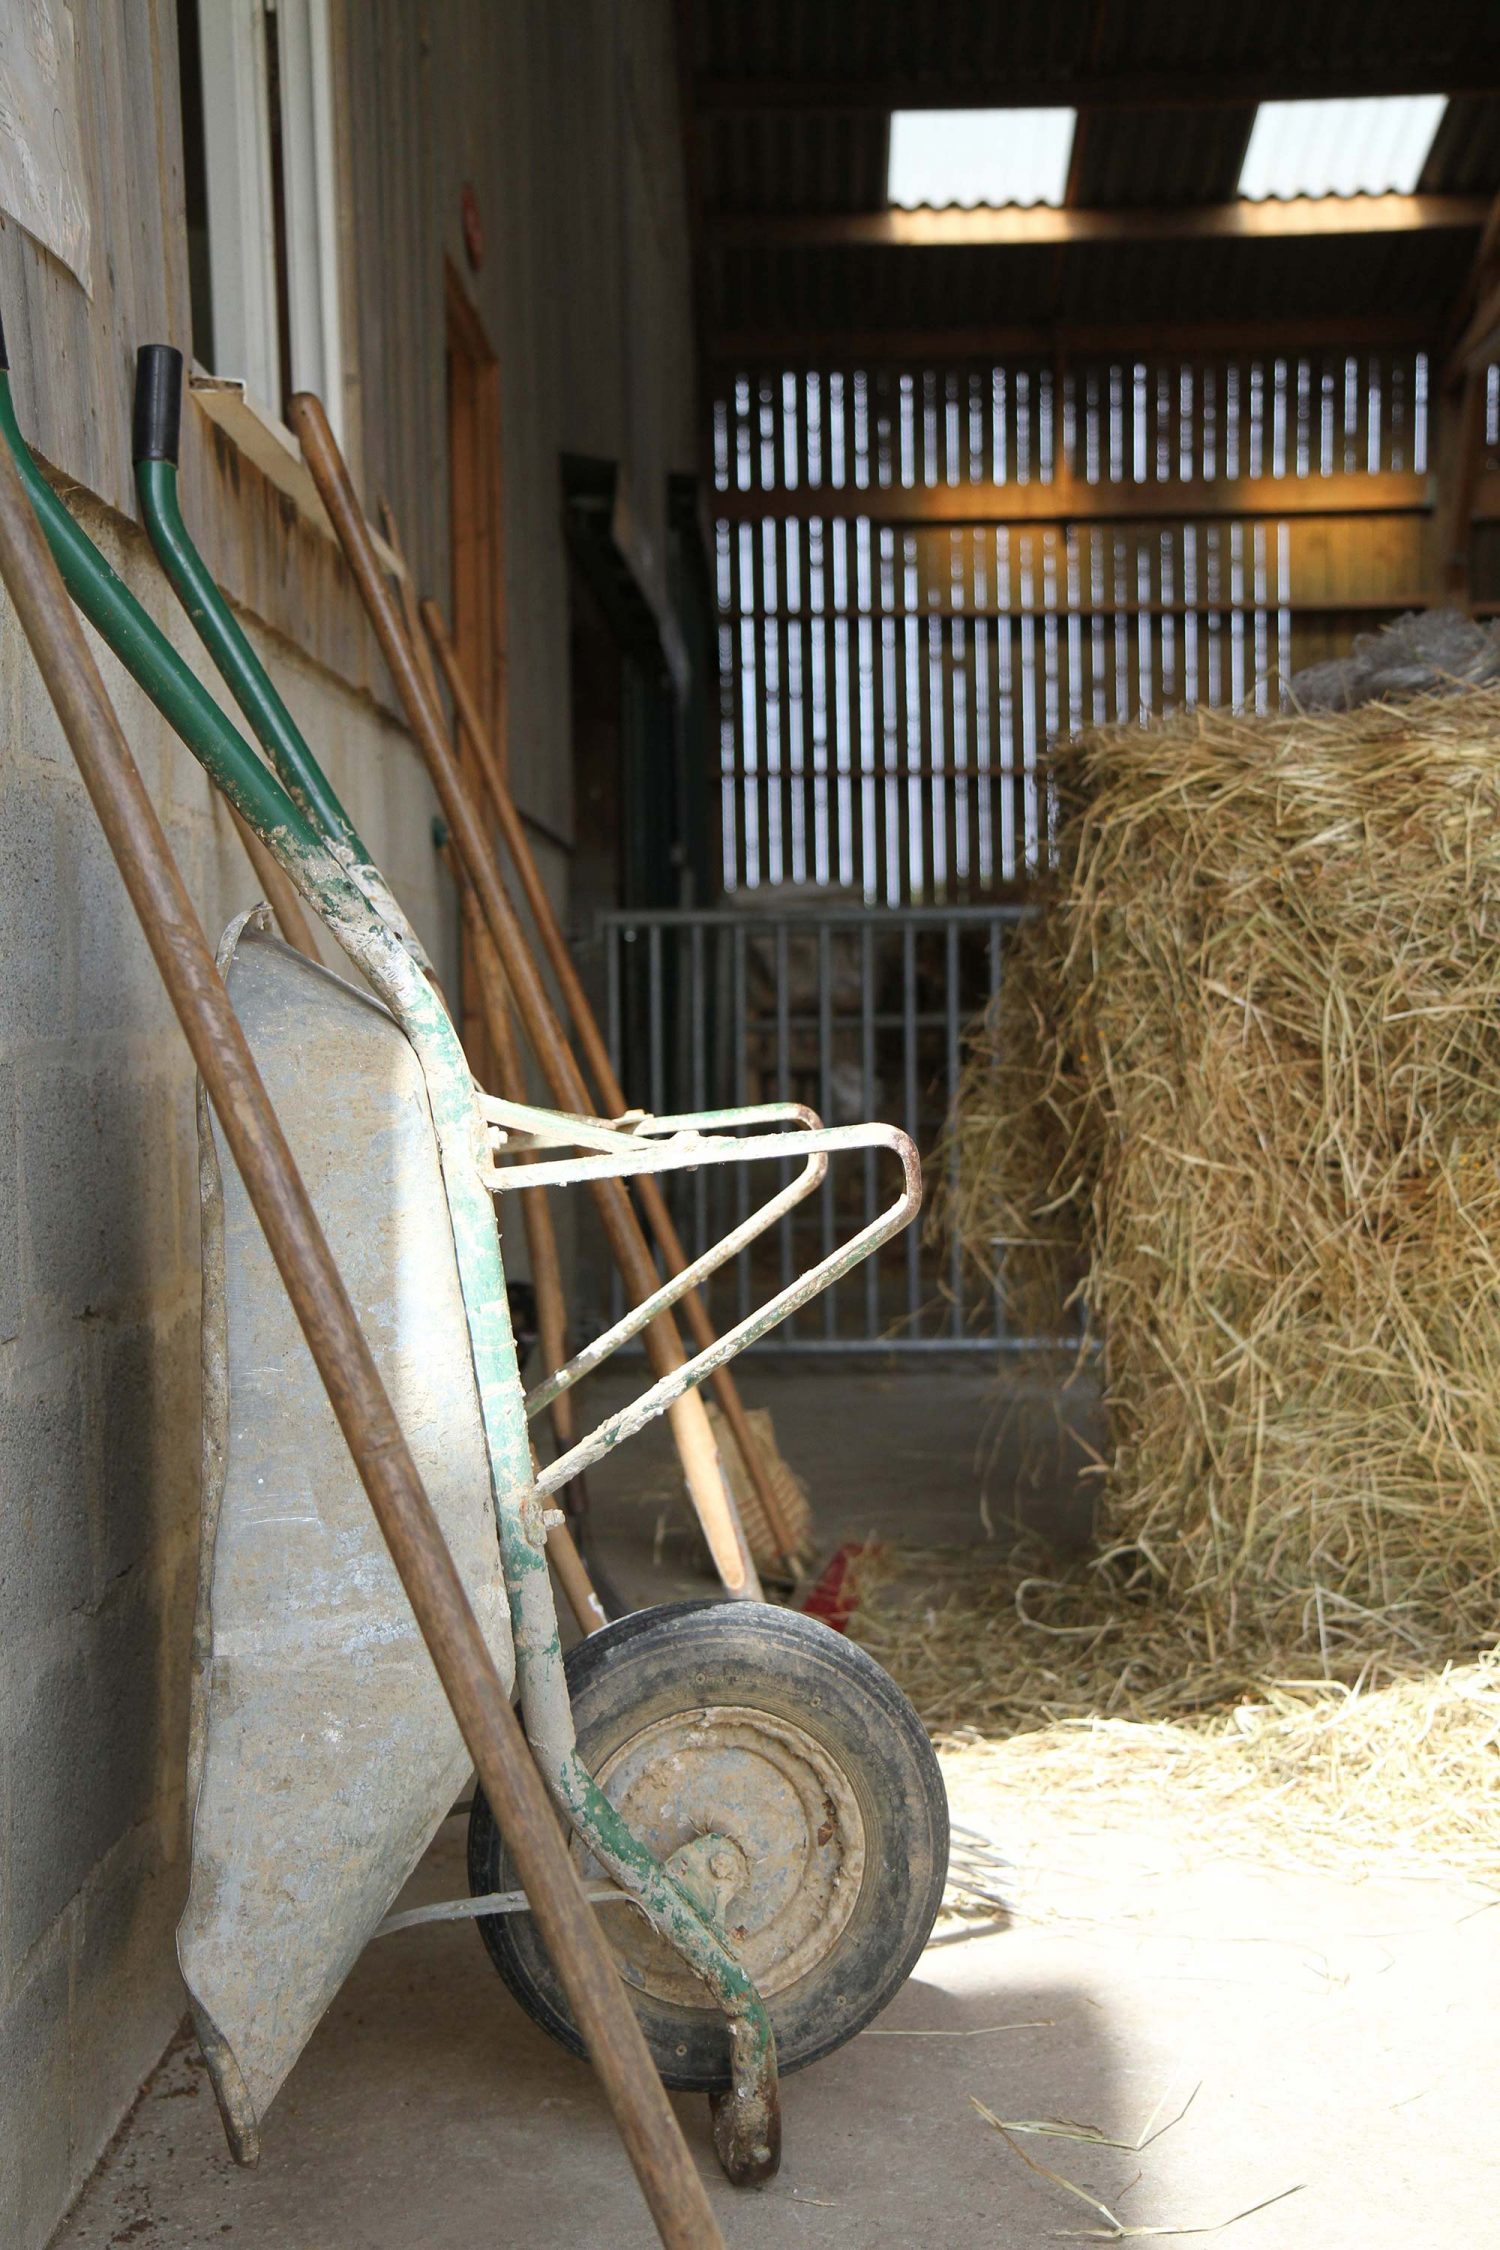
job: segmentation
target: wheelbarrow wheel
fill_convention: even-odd
[[[824,2057],[862,2030],[899,1991],[925,1945],[940,1904],[947,1870],[948,1813],[941,1775],[929,1741],[910,1703],[866,1652],[812,1618],[763,1605],[686,1603],[634,1613],[576,1644],[565,1660],[582,1760],[635,1831],[717,1917],[770,2009],[782,2074]],[[631,1905],[609,1902],[598,1910],[662,2077],[673,2089],[720,2091],[730,2083],[726,2020],[685,1965]],[[532,1917],[523,1913],[479,1918],[482,1937],[500,1973],[529,2016],[576,2054],[584,2050]],[[482,1791],[473,1799],[467,1867],[473,1895],[517,1888],[518,1877]],[[603,1872],[575,1837],[574,1860],[587,1881]]]

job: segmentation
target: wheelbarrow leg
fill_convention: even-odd
[[[731,2051],[731,2087],[714,2101],[713,2132],[716,2151],[727,2176],[738,2184],[758,2184],[775,2175],[781,2156],[780,2110],[774,2034],[764,2001],[694,1889],[644,1845],[589,1773],[580,1755],[545,1560],[546,1512],[534,1488],[519,1498],[498,1482],[497,1520],[516,1651],[516,1675],[526,1729],[538,1765],[560,1808],[590,1853],[639,1905],[654,1928],[704,1984],[727,2018]]]
[[[730,2022],[732,2083],[729,2089],[709,2096],[715,2150],[724,2173],[735,2185],[758,2186],[775,2176],[781,2161],[781,2105],[774,2044],[762,2045],[757,2027],[750,2019],[735,2019]]]

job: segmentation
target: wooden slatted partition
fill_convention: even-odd
[[[1346,644],[1355,629],[1424,600],[1426,515],[1430,506],[1428,360],[1406,349],[1187,361],[1142,359],[1056,369],[1044,363],[746,369],[724,375],[713,404],[721,679],[720,781],[726,889],[815,885],[886,904],[980,900],[1024,882],[1047,863],[1054,828],[1044,761],[1048,743],[1083,724],[1142,717],[1184,703],[1275,705],[1292,670]]]

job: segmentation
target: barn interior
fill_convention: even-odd
[[[776,1104],[851,1136],[813,1191],[701,1280],[690,1349],[793,1300],[709,1398],[710,1422],[771,1603],[819,1616],[888,1665],[937,1744],[955,1831],[954,1871],[932,1939],[880,2020],[785,2085],[786,2159],[757,2193],[722,2178],[701,2094],[670,2103],[724,2242],[864,2246],[1220,2233],[1252,2250],[1483,2242],[1495,2199],[1485,2091],[1500,1847],[1486,1806],[1500,1706],[1486,1651],[1494,1462],[1461,1427],[1471,1598],[1324,1613],[1230,1676],[1205,1578],[1161,1577],[1195,1654],[1120,1622],[1150,1574],[1103,1501],[1120,1436],[1105,1320],[1076,1260],[1050,1308],[1021,1286],[1042,1180],[1013,1237],[973,1186],[1016,1114],[1000,1081],[1044,915],[1082,859],[1064,746],[1231,723],[1248,767],[1305,708],[1307,676],[1413,612],[1459,619],[1481,699],[1500,662],[1500,34],[1483,8],[1139,4],[729,0],[146,0],[140,10],[42,0],[0,134],[0,297],[16,419],[42,474],[190,669],[221,691],[159,568],[129,417],[139,349],[182,352],[181,502],[214,582],[370,847],[484,1086],[514,1105],[672,1118]],[[0,2241],[24,2250],[206,2245],[371,2250],[474,2233],[600,2250],[659,2239],[601,2082],[506,1988],[467,1918],[393,1929],[357,1950],[241,2169],[226,2147],[173,1936],[189,1890],[203,1407],[199,1131],[192,1062],[9,596],[0,611],[0,1599]],[[559,1488],[567,1526],[612,1616],[734,1592],[673,1426],[660,1419]],[[108,641],[89,641],[208,941],[263,899],[321,970],[349,970]],[[500,1232],[527,1382],[626,1322],[642,1286],[578,1186],[512,1195]],[[422,739],[425,697],[504,881],[526,856],[520,942],[573,1041],[549,1058]],[[549,1466],[663,1373],[636,1337],[534,1426]],[[305,394],[322,398],[416,683],[404,685],[315,462]],[[749,1220],[748,1166],[664,1174],[669,1223],[692,1260]],[[403,1914],[465,1890],[468,1784],[391,1902]],[[892,1143],[856,1139],[872,1119],[921,1154],[927,1209],[854,1264],[841,1253],[886,1223]],[[1426,1393],[1432,1516],[1449,1522],[1446,1392],[1495,1389],[1479,1342]],[[1366,1688],[1402,1697],[1381,1733],[1308,1747],[1295,1698],[1362,1719]],[[1465,746],[1479,830],[1500,723],[1487,701]],[[28,171],[27,116],[56,115],[54,155]],[[1126,1548],[1107,1614],[1074,1598]],[[581,1642],[579,1594],[556,1565],[565,1641]],[[646,1287],[668,1284],[674,1253],[656,1231]]]

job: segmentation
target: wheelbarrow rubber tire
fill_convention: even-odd
[[[637,1612],[596,1632],[567,1652],[566,1667],[581,1756],[614,1796],[613,1777],[647,1729],[693,1728],[685,1714],[716,1710],[747,1715],[738,1735],[763,1723],[835,1776],[826,1819],[810,1840],[806,1866],[811,1870],[837,1802],[858,1805],[858,1820],[842,1817],[858,1838],[857,1870],[835,1888],[836,1908],[822,1915],[821,1931],[838,1924],[836,1936],[824,1946],[817,1919],[807,1922],[808,1967],[766,1994],[782,2074],[810,2065],[854,2037],[886,2006],[909,1976],[929,1936],[940,1905],[947,1871],[948,1811],[940,1769],[916,1712],[888,1675],[859,1647],[813,1618],[769,1606],[690,1602]],[[720,2091],[730,2083],[726,2020],[695,1981],[685,2005],[631,1978],[632,1999],[664,2083],[678,2090]],[[584,2053],[558,1978],[528,1913],[479,1918],[483,1939],[504,1981],[533,2020],[574,2053]],[[481,1790],[473,1799],[467,1869],[473,1895],[518,1888],[516,1872]],[[602,1927],[615,1943],[656,1945],[634,1908],[608,1904],[599,1910]],[[731,1813],[715,1818],[699,1799],[697,1823],[733,1829]]]

